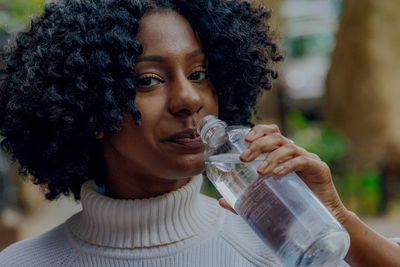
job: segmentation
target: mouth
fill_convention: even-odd
[[[181,149],[186,150],[196,150],[203,149],[204,145],[201,139],[195,128],[190,128],[185,130],[171,135],[164,139],[163,141],[170,144],[177,146]]]

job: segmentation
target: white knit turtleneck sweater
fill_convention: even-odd
[[[191,180],[188,184],[176,191],[154,198],[138,200],[118,200],[109,198],[98,193],[93,182],[87,182],[82,186],[81,195],[83,210],[74,215],[63,224],[44,234],[31,239],[19,242],[11,246],[0,253],[0,266],[15,267],[79,266],[136,267],[235,267],[258,266],[280,266],[278,261],[270,251],[243,221],[240,217],[222,209],[215,200],[199,193],[203,178],[199,176]]]

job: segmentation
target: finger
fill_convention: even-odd
[[[288,143],[280,147],[273,151],[268,154],[265,160],[268,164],[260,164],[257,169],[258,173],[261,175],[265,175],[271,172],[279,165],[295,157],[300,155],[304,150],[303,150],[292,143]]]
[[[318,163],[322,163],[320,159],[316,154],[308,152],[307,150],[294,144],[294,142],[289,142],[291,143],[286,144],[267,154],[265,161],[258,166],[257,170],[260,175],[265,175],[273,172],[273,170],[287,161],[299,156],[303,156],[307,158],[310,158],[314,160]]]
[[[245,140],[245,141],[250,142],[251,142],[263,136],[270,134],[276,133],[280,133],[279,127],[277,125],[273,124],[261,124],[253,127],[250,132],[246,135]]]
[[[281,134],[277,132],[275,133],[269,134],[260,138],[257,139],[250,143],[246,151],[245,151],[241,154],[240,159],[244,162],[248,162],[253,160],[257,158],[260,154],[264,153],[268,153],[290,142],[287,138],[281,135]]]
[[[311,159],[304,156],[298,156],[276,166],[273,168],[272,173],[279,176],[285,175],[291,172],[301,171],[309,167]]]
[[[282,176],[292,172],[297,172],[301,178],[303,172],[308,174],[305,182],[318,183],[325,183],[328,181],[324,178],[329,176],[323,175],[323,173],[330,169],[325,162],[316,159],[309,156],[304,155],[300,155],[279,165],[275,167],[272,173],[278,176]]]
[[[218,201],[220,205],[221,206],[226,209],[236,214],[237,214],[235,210],[228,204],[224,198],[220,198],[222,199],[218,199],[220,200]]]

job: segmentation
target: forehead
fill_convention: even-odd
[[[143,47],[143,54],[183,53],[188,53],[201,48],[201,44],[189,23],[185,18],[175,11],[169,10],[164,10],[160,11],[152,11],[144,15],[139,24],[139,28],[136,37]]]

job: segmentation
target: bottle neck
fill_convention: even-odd
[[[221,143],[224,140],[226,140],[226,130],[227,125],[224,121],[220,120],[216,117],[211,115],[205,117],[199,122],[197,130],[203,142],[204,143],[210,146],[214,146]]]

